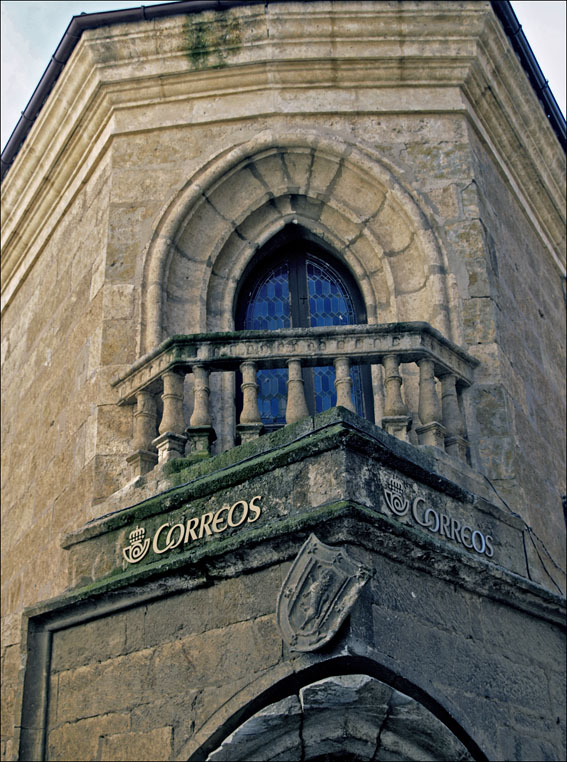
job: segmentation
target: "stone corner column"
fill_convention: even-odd
[[[407,407],[401,395],[402,379],[399,370],[399,357],[395,354],[388,354],[383,359],[385,391],[384,417],[382,419],[382,427],[390,434],[404,441],[408,441],[408,433],[411,423],[411,418],[408,414]]]
[[[288,360],[288,367],[289,373],[287,385],[288,385],[288,396],[286,408],[286,424],[294,423],[308,416],[309,412],[305,397],[304,383],[302,375],[301,361],[296,359]]]
[[[187,438],[184,432],[185,426],[183,418],[183,397],[184,375],[173,370],[168,370],[163,375],[163,391],[162,395],[163,405],[163,414],[159,429],[159,436],[153,440],[153,445],[158,449],[158,462],[161,464],[175,458],[184,457]]]
[[[240,366],[240,370],[242,374],[242,382],[241,387],[243,398],[243,405],[239,423],[236,428],[241,440],[242,444],[256,439],[262,434],[264,430],[258,406],[258,385],[256,379],[257,368],[255,363],[251,361],[245,361]]]
[[[196,365],[192,368],[194,379],[194,405],[189,427],[185,430],[192,454],[198,453],[206,457],[210,452],[212,443],[216,438],[216,434],[212,426],[209,405],[210,392],[209,381],[209,372],[204,366]]]
[[[144,475],[153,469],[159,460],[155,447],[152,443],[156,433],[157,423],[156,405],[154,395],[145,388],[136,392],[136,408],[134,414],[134,429],[133,452],[125,459],[129,465],[132,478]]]
[[[419,416],[422,424],[415,429],[420,445],[429,445],[444,450],[445,438],[445,428],[441,422],[441,410],[437,393],[433,361],[428,358],[423,358],[417,362],[420,370],[419,393]]]

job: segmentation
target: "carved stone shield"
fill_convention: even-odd
[[[304,544],[294,562],[280,591],[277,604],[277,623],[284,639],[292,650],[305,652],[319,649],[332,638],[352,608],[362,588],[372,574],[364,565],[350,557],[344,549],[325,545],[312,534]]]

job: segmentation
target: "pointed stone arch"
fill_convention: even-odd
[[[345,762],[369,762],[382,759],[427,760],[434,762],[474,761],[474,757],[447,727],[418,701],[365,674],[349,674],[332,676],[304,686],[298,692],[262,709],[231,733],[220,746],[207,756],[207,762],[251,759],[267,762],[280,759],[305,762]]]
[[[171,334],[232,329],[234,296],[240,277],[257,249],[287,225],[297,223],[329,247],[350,268],[360,285],[370,322],[426,321],[454,340],[456,321],[449,304],[446,257],[423,209],[386,160],[370,148],[351,144],[337,137],[304,132],[279,134],[267,130],[252,140],[216,157],[183,187],[165,210],[147,252],[143,274],[140,354],[145,354]]]
[[[238,695],[222,707],[217,718],[214,714],[205,725],[211,729],[218,723],[214,731],[196,749],[193,741],[183,748],[177,758],[210,762],[250,759],[266,762],[278,759],[307,762],[348,760],[358,762],[383,759],[473,761],[486,762],[486,756],[466,731],[452,720],[450,726],[444,721],[447,714],[418,689],[408,684],[407,693],[395,688],[381,675],[381,680],[374,674],[379,665],[370,664],[368,669],[344,669],[344,664],[337,672],[333,671],[342,661],[332,659],[327,663],[299,672],[274,684],[260,695],[250,698],[250,690],[246,691],[249,700],[244,704]]]

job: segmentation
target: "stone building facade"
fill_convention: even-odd
[[[495,7],[507,2],[276,2],[183,3],[79,18],[59,48],[67,54],[3,180],[2,394],[2,759],[94,760],[565,759],[565,617],[565,435],[565,152]]]

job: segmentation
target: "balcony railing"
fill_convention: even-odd
[[[432,445],[464,460],[467,448],[465,423],[459,398],[465,388],[471,385],[477,361],[426,323],[409,323],[253,331],[172,336],[113,381],[120,397],[119,404],[135,404],[133,448],[128,460],[136,475],[146,473],[157,464],[185,455],[186,450],[207,454],[215,437],[210,410],[209,374],[241,371],[242,406],[237,430],[242,442],[260,436],[263,430],[258,404],[257,371],[271,368],[288,368],[286,423],[295,422],[308,414],[302,375],[302,367],[335,365],[337,404],[354,411],[350,370],[352,364],[382,365],[384,372],[384,404],[381,425],[388,433],[405,440],[412,422],[403,393],[403,377],[399,365],[414,363],[419,367],[419,423],[413,421],[419,445]],[[193,374],[192,413],[187,426],[183,413],[186,374]],[[158,427],[158,410],[161,406],[162,412]],[[163,404],[157,405],[159,394]]]

